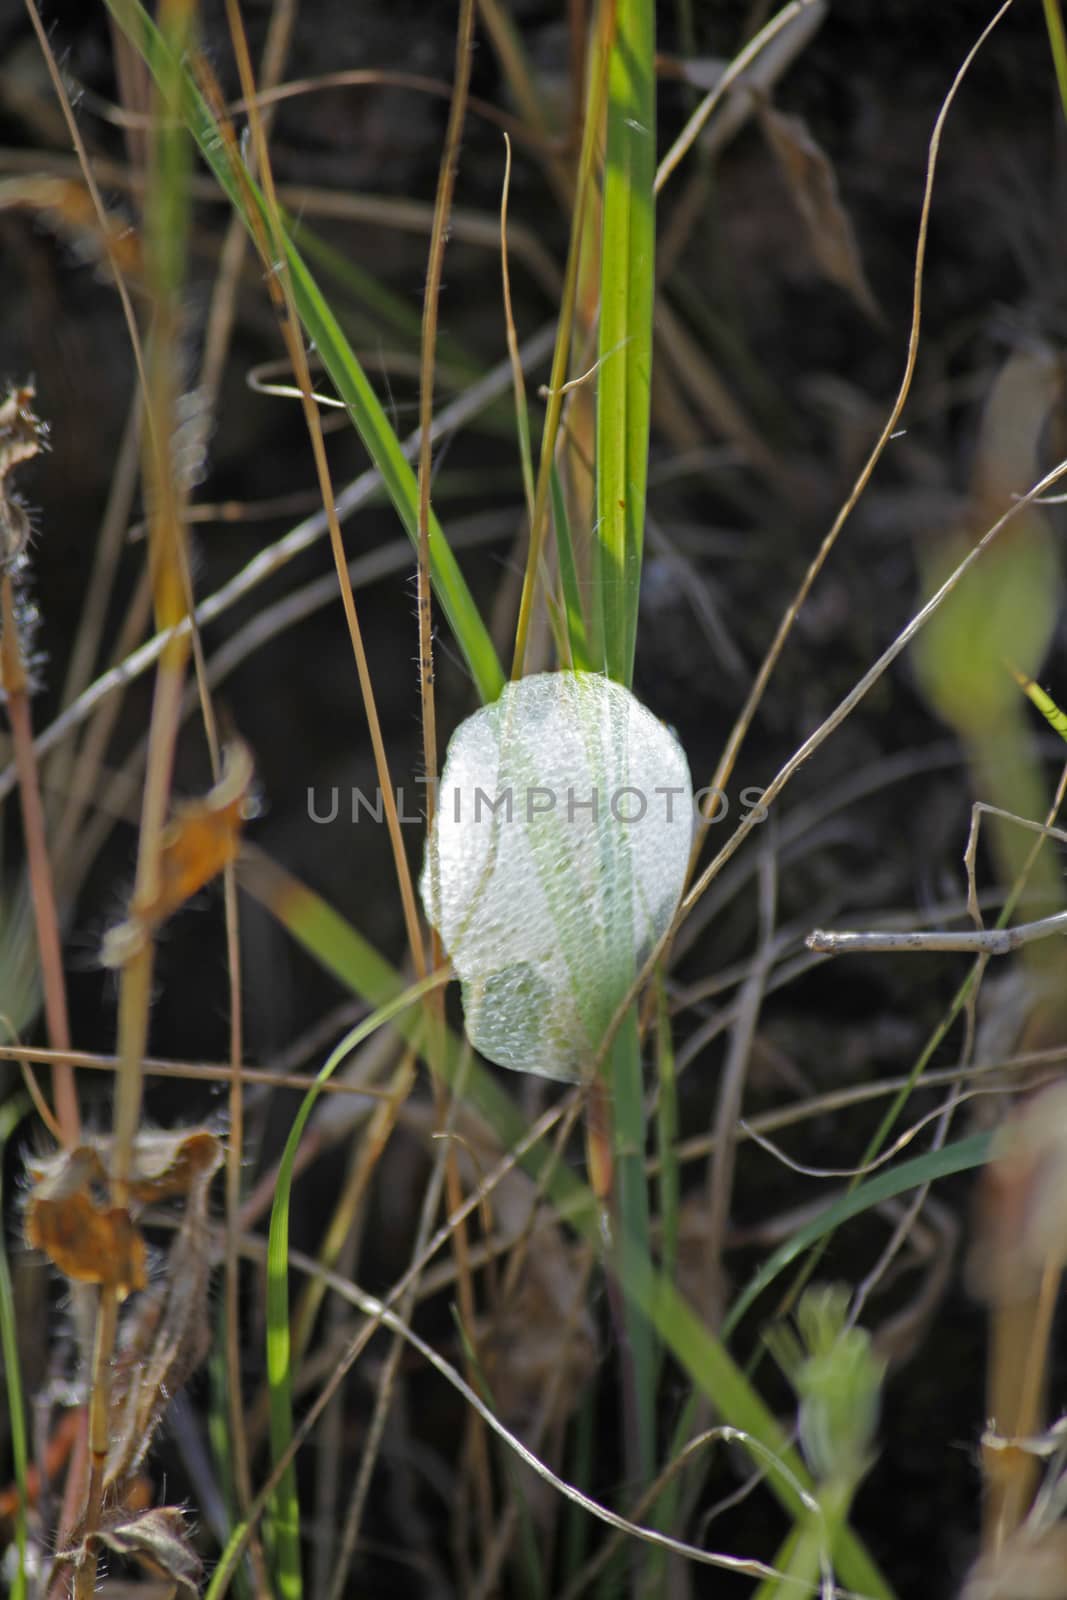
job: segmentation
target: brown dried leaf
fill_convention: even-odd
[[[826,277],[850,294],[862,310],[878,325],[884,320],[865,273],[853,227],[842,203],[832,163],[813,137],[805,121],[765,105],[760,110],[761,125],[806,228],[815,258]]]
[[[190,1194],[211,1178],[221,1165],[224,1153],[220,1138],[208,1129],[199,1127],[173,1133],[163,1130],[139,1133],[135,1142],[132,1168],[129,1184],[131,1195],[145,1203],[157,1203],[165,1198]]]
[[[145,1246],[126,1208],[112,1206],[107,1198],[108,1178],[99,1150],[88,1144],[28,1165],[34,1185],[27,1205],[25,1232],[30,1247],[44,1251],[61,1272],[75,1281],[112,1286],[123,1296],[146,1285]]]
[[[111,931],[105,940],[102,956],[105,965],[121,966],[148,931],[163,922],[237,857],[243,823],[251,813],[252,759],[247,746],[239,740],[226,748],[221,779],[205,798],[179,806],[163,834],[158,888],[149,900],[131,905],[129,919]]]
[[[175,1507],[161,1507],[132,1515],[122,1508],[105,1515],[93,1539],[93,1546],[101,1545],[124,1557],[133,1559],[154,1577],[167,1580],[172,1587],[167,1592],[176,1600],[197,1600],[203,1572],[202,1562],[189,1543],[182,1509]],[[95,1560],[95,1555],[86,1548],[86,1540],[80,1539],[58,1554],[56,1560],[78,1564]]]
[[[129,1478],[144,1457],[168,1403],[205,1356],[209,1347],[208,1291],[212,1257],[209,1224],[209,1187],[223,1160],[223,1144],[211,1130],[199,1127],[178,1132],[152,1131],[137,1135],[127,1188],[135,1208],[184,1196],[185,1206],[165,1264],[148,1289],[145,1244],[128,1211],[109,1206],[111,1139],[103,1138],[29,1164],[33,1187],[27,1208],[26,1233],[30,1244],[44,1251],[67,1276],[85,1282],[114,1284],[124,1297],[133,1289],[142,1290],[122,1324],[112,1395],[112,1431],[104,1478],[108,1489],[120,1488],[128,1505]]]
[[[239,741],[226,748],[221,779],[204,800],[181,805],[162,838],[161,883],[159,893],[151,905],[136,908],[137,917],[154,924],[167,918],[236,857],[242,824],[247,817],[253,770],[249,748]]]

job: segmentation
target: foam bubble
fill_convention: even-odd
[[[683,888],[694,823],[691,784],[685,755],[672,733],[623,687],[597,674],[558,672],[527,677],[507,685],[498,700],[464,721],[450,740],[420,885],[427,914],[441,936],[461,983],[467,1033],[477,1050],[499,1065],[571,1081],[583,1075],[644,956],[669,925]]]

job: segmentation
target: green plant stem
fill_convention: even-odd
[[[832,1563],[839,1534],[845,1526],[855,1487],[846,1483],[823,1485],[816,1492],[816,1504],[797,1522],[794,1532],[784,1547],[776,1564],[781,1567],[782,1577],[763,1581],[752,1600],[794,1600],[795,1596],[813,1593],[818,1588],[825,1564]]]
[[[610,1080],[613,1088],[615,1201],[617,1221],[613,1243],[614,1268],[625,1297],[632,1275],[631,1264],[634,1254],[647,1258],[650,1248],[650,1220],[645,1161],[645,1127],[640,1046],[635,1006],[616,1035],[610,1059]],[[627,1416],[627,1464],[631,1490],[637,1490],[652,1479],[655,1463],[655,1422],[656,1364],[655,1342],[646,1312],[626,1297],[625,1328],[619,1332],[624,1343],[624,1406]]]
[[[1053,61],[1055,74],[1065,118],[1067,118],[1067,42],[1059,0],[1043,0],[1043,7]]]
[[[602,621],[597,633],[604,643],[606,673],[628,687],[631,682],[636,644],[650,424],[653,311],[655,287],[655,131],[654,8],[652,0],[617,0],[615,33],[610,59],[600,272],[599,358],[596,435],[597,479],[596,580],[593,599]]]

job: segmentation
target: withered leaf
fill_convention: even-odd
[[[146,932],[162,923],[236,858],[243,822],[252,814],[251,791],[253,772],[250,750],[238,740],[226,748],[221,779],[204,799],[181,804],[163,834],[158,888],[150,899],[131,905],[129,919],[112,930],[105,939],[102,958],[105,965],[121,966]]]
[[[27,1163],[33,1187],[27,1204],[25,1230],[29,1245],[44,1252],[65,1275],[78,1281],[113,1286],[123,1295],[146,1285],[145,1244],[127,1210],[109,1204],[111,1139],[88,1140],[71,1152],[62,1151]],[[208,1187],[224,1156],[221,1142],[211,1130],[198,1127],[174,1132],[142,1131],[135,1140],[128,1186],[130,1198],[140,1204],[158,1203],[170,1197],[189,1196],[192,1210],[203,1211]]]
[[[238,741],[226,748],[221,780],[202,801],[189,802],[179,807],[163,835],[160,891],[152,905],[136,908],[137,916],[152,923],[166,919],[237,856],[242,825],[248,814],[253,770],[250,750]]]
[[[167,1580],[172,1587],[168,1592],[177,1600],[197,1600],[203,1572],[202,1562],[189,1543],[183,1510],[176,1507],[161,1507],[135,1514],[119,1509],[105,1515],[94,1536],[94,1543],[134,1560],[153,1576]],[[86,1550],[83,1540],[56,1554],[59,1561],[79,1563],[93,1558]]]
[[[98,1148],[86,1144],[27,1165],[34,1185],[26,1209],[25,1232],[29,1245],[45,1253],[63,1274],[77,1281],[113,1287],[123,1296],[146,1285],[145,1245],[126,1208],[112,1206],[107,1196],[108,1177]]]
[[[131,1194],[144,1203],[154,1203],[173,1196],[186,1195],[212,1177],[222,1163],[223,1147],[219,1137],[208,1129],[200,1127],[171,1132],[164,1130],[140,1132],[136,1138],[129,1184]]]
[[[759,112],[762,128],[805,225],[815,259],[826,277],[849,293],[862,310],[878,325],[884,320],[866,276],[852,224],[842,202],[833,166],[803,119],[764,105]]]

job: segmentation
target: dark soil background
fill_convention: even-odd
[[[677,447],[654,422],[649,513],[666,540],[648,547],[635,691],[680,732],[697,783],[705,782],[776,624],[888,411],[905,359],[916,235],[931,127],[955,73],[993,4],[840,1],[776,90],[775,105],[802,118],[832,162],[882,318],[877,323],[822,274],[795,204],[755,121],[719,154],[670,282],[680,313],[779,469],[746,462],[695,406],[689,418],[696,464],[677,471]],[[932,214],[921,354],[902,439],[893,443],[806,607],[729,789],[735,820],[742,788],[764,784],[912,615],[918,592],[916,552],[966,491],[982,399],[1007,356],[1038,342],[1059,350],[1064,338],[1065,130],[1038,0],[1017,0],[970,73],[947,125]],[[970,789],[952,734],[927,711],[903,663],[808,767],[738,860],[749,880],[700,928],[674,975],[678,992],[752,955],[758,849],[779,839],[778,926],[795,930],[794,956],[807,928],[960,897]],[[117,297],[81,250],[22,208],[0,209],[0,376],[34,379],[52,449],[19,480],[34,509],[33,587],[40,614],[39,728],[54,716],[135,377]],[[310,822],[307,791],[374,787],[369,745],[340,606],[277,636],[225,682],[220,704],[254,751],[263,810],[251,838],[328,898],[394,960],[404,943],[384,829]],[[861,1494],[855,1520],[902,1597],[952,1595],[974,1553],[981,1487],[975,1459],[984,1416],[985,1314],[964,1293],[958,1264],[925,1332],[889,1377],[878,1461]],[[745,1113],[807,1094],[906,1072],[963,975],[959,959],[867,960],[807,969],[766,999]],[[432,202],[448,102],[394,88],[322,92],[280,106],[271,142],[278,182]],[[315,490],[311,455],[297,404],[250,390],[248,371],[282,352],[257,267],[248,265],[222,398],[211,424],[199,501],[262,500]],[[370,66],[451,78],[455,7],[401,0],[304,0],[286,77]],[[225,1060],[227,988],[220,894],[211,892],[171,925],[161,946],[151,1048],[180,1060]],[[502,536],[460,558],[487,612],[516,561],[522,510],[517,450],[506,429],[460,432],[440,455],[439,512],[450,534],[497,514]],[[248,903],[243,907],[249,1060],[274,1064],[341,1002],[338,989]],[[67,914],[74,1040],[86,1050],[113,1049],[116,990],[96,958],[132,878],[134,833],[120,822]],[[413,582],[404,572],[359,596],[386,739],[399,782],[420,770]],[[0,2],[0,174],[61,169],[69,148],[25,14]],[[124,161],[123,134],[99,112],[118,98],[104,7],[77,0],[45,9],[66,73],[85,90],[79,120],[93,154]],[[453,238],[446,261],[441,331],[484,369],[506,356],[498,252]],[[419,313],[426,235],[364,221],[309,218],[325,239]],[[382,1170],[360,1278],[370,1290],[393,1281],[410,1245],[421,1158],[401,1139]],[[207,595],[296,519],[272,517],[193,527],[197,592]],[[734,1217],[738,1231],[814,1198],[820,1189],[747,1144],[739,1161]],[[438,1594],[388,1556],[410,1536],[395,1518],[388,1461],[352,1594]],[[531,154],[517,148],[510,214],[562,265],[568,225]],[[878,1106],[811,1121],[787,1137],[791,1155],[816,1167],[854,1162],[881,1112]],[[499,129],[469,117],[455,204],[494,219],[504,164]],[[226,212],[209,203],[197,208],[185,335],[194,371]],[[510,9],[533,62],[562,85],[566,62],[565,7],[514,0]],[[439,1384],[421,1374],[411,1384],[412,1427],[448,1474],[459,1418]],[[715,1547],[772,1558],[782,1525],[759,1494],[710,1526]],[[351,334],[403,435],[415,425],[416,382],[375,368],[376,319],[347,301]],[[708,1128],[722,1055],[722,1035],[698,1052],[681,1079],[683,1134]],[[726,3],[693,7],[698,55],[730,58],[760,7]],[[158,1125],[221,1114],[225,1099],[196,1087],[151,1082],[145,1112]],[[204,637],[208,653],[265,602],[331,567],[322,542]],[[837,1240],[823,1271],[856,1283],[885,1241],[885,1222],[867,1218]],[[474,707],[473,693],[445,633],[439,635],[438,718],[444,732]],[[336,1155],[297,1193],[295,1239],[309,1245],[344,1167]],[[276,1156],[296,1100],[278,1094],[256,1123],[249,1180]],[[554,314],[551,296],[513,260],[517,323],[525,337]],[[376,506],[346,525],[350,555],[401,536],[394,514]],[[146,727],[148,679],[129,695],[108,759],[117,765]],[[610,1495],[619,1477],[612,1380],[606,1375],[598,1491]],[[191,721],[179,752],[178,792],[199,793],[208,776],[202,735]],[[692,90],[665,76],[660,99],[661,153],[693,105]],[[236,88],[220,5],[202,11],[209,53],[228,92]],[[481,37],[471,92],[510,109],[497,58]],[[334,483],[345,483],[366,464],[354,433],[330,435]],[[447,1564],[446,1508],[424,1485],[426,1544]],[[871,1302],[871,1327],[914,1292],[914,1271]],[[679,1016],[679,1046],[716,1016],[714,995]],[[941,1186],[940,1203],[968,1228],[968,1181]],[[164,1443],[170,1498],[190,1491],[187,1463]],[[136,542],[125,553],[114,628],[144,556]],[[109,1118],[106,1086],[86,1073],[81,1084],[100,1126]],[[681,54],[676,8],[661,6],[660,49]],[[428,1308],[424,1326],[457,1354],[444,1306]],[[243,8],[258,57],[269,7],[251,0]],[[730,1274],[742,1286],[764,1248],[732,1253]],[[1062,628],[1046,681],[1064,703]],[[728,1464],[714,1473],[705,1505],[737,1486]],[[19,861],[18,819],[7,816],[5,867]],[[682,1393],[669,1377],[663,1401],[666,1438]],[[720,1593],[725,1577],[695,1572],[692,1593]],[[664,193],[660,230],[669,231],[680,183]],[[251,1328],[246,1362],[254,1380],[262,1342]],[[108,201],[136,218],[130,194],[108,187]],[[367,1389],[350,1389],[353,1418],[366,1418]],[[1062,1364],[1053,1377],[1052,1409],[1067,1400]],[[936,1065],[952,1065],[960,1038],[953,1033]]]

